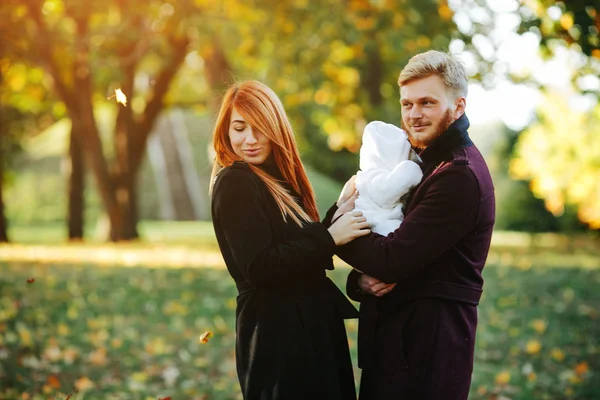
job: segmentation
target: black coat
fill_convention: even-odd
[[[227,267],[238,288],[236,316],[236,359],[238,375],[244,398],[248,400],[295,399],[356,399],[353,374],[343,318],[357,318],[357,311],[338,288],[326,277],[325,269],[333,269],[332,258],[336,245],[323,223],[311,223],[301,228],[290,219],[286,223],[267,188],[245,163],[237,162],[219,172],[214,185],[212,207],[213,223],[220,248]],[[280,180],[281,176],[276,168],[267,167],[266,171]]]
[[[385,282],[397,282],[397,287],[381,298],[360,294],[357,281],[360,274],[354,271],[349,275],[347,289],[352,298],[361,302],[359,326],[359,366],[363,368],[360,400],[406,399],[415,400],[429,399],[466,400],[468,395],[473,364],[478,302],[482,292],[483,282],[481,274],[489,249],[495,216],[494,189],[488,168],[483,158],[468,136],[469,121],[464,114],[439,138],[422,153],[424,177],[407,202],[404,221],[398,229],[386,237],[375,234],[360,238],[340,248],[338,255],[356,269]]]

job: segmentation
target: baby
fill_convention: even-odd
[[[419,183],[423,174],[418,164],[411,159],[419,160],[418,156],[412,149],[406,133],[394,125],[374,120],[365,127],[362,140],[362,146],[360,152],[360,170],[357,174],[355,184],[359,195],[355,203],[355,209],[361,211],[371,225],[371,230],[385,236],[397,229],[400,225],[404,217],[401,197],[408,193],[410,189]]]

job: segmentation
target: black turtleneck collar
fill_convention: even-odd
[[[264,163],[256,166],[261,169],[265,172],[266,172],[277,180],[282,181],[284,180],[283,175],[279,169],[272,154],[271,154]]]
[[[463,115],[451,124],[447,130],[430,145],[418,154],[425,163],[434,162],[447,157],[451,157],[451,152],[458,147],[468,147],[474,144],[473,143],[468,134],[468,129],[470,125],[467,115],[463,113]]]

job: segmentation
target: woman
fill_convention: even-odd
[[[356,399],[352,369],[343,318],[357,318],[356,310],[334,284],[326,277],[325,269],[333,269],[332,258],[335,248],[369,232],[365,219],[360,212],[346,212],[328,228],[319,222],[314,193],[301,163],[290,123],[276,94],[265,85],[254,80],[232,85],[224,95],[214,132],[215,166],[212,190],[212,218],[219,245],[229,271],[238,289],[236,316],[236,354],[237,370],[243,395],[246,400],[297,399]]]

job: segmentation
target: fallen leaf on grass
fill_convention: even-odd
[[[61,385],[59,379],[55,376],[57,375],[50,375],[47,379],[47,384],[51,387],[55,389],[61,388],[60,387]]]
[[[31,279],[27,279],[27,283],[31,283],[30,284],[34,282],[36,280],[33,278],[29,278]]]
[[[510,380],[510,373],[506,371],[505,371],[498,373],[495,378],[495,380],[496,384],[503,385],[507,384]]]
[[[583,375],[589,370],[589,366],[587,362],[584,361],[584,362],[579,363],[574,369],[575,373],[579,376]]]
[[[77,390],[84,391],[95,387],[95,385],[93,381],[86,377],[82,377],[77,380],[76,379],[75,386]]]

